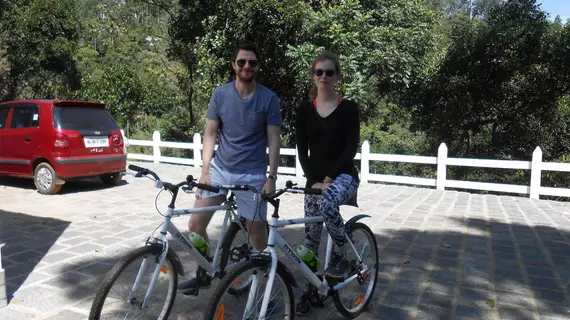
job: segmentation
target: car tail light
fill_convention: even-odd
[[[112,144],[115,145],[122,145],[123,141],[122,137],[120,136],[122,135],[115,134],[113,135],[112,136]]]
[[[124,141],[122,135],[118,134],[114,134],[111,138],[111,145],[114,147],[113,152],[119,153],[124,147]]]
[[[66,135],[61,133],[56,133],[54,141],[54,147],[57,149],[65,149],[63,150],[69,149],[69,143],[68,139]]]

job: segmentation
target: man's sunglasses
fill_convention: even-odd
[[[240,59],[236,61],[237,66],[240,67],[240,68],[245,66],[246,62],[248,62],[250,66],[250,67],[254,68],[258,66],[258,61],[256,60],[248,60]]]
[[[313,73],[317,76],[319,77],[323,75],[324,74],[326,74],[327,77],[331,77],[335,75],[335,70],[331,69],[324,70],[322,69],[315,69]]]

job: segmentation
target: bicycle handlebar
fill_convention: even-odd
[[[175,188],[182,187],[183,191],[188,192],[195,187],[199,189],[212,192],[217,193],[222,189],[232,190],[251,191],[258,192],[253,186],[245,185],[228,185],[214,186],[200,183],[196,182],[192,175],[188,175],[185,181],[181,182],[177,184],[172,184],[161,180],[159,176],[154,172],[147,168],[140,167],[136,165],[130,164],[128,167],[129,169],[137,172],[136,177],[140,177],[150,175],[156,180],[155,187],[160,188],[165,187],[170,189]]]
[[[195,187],[200,189],[205,190],[216,193],[219,192],[220,188],[213,186],[201,183],[197,183],[192,175],[188,175],[185,181],[175,184],[169,183],[161,180],[158,175],[149,169],[130,164],[128,167],[129,169],[137,172],[136,177],[140,177],[144,176],[149,175],[153,176],[156,181],[155,186],[158,188],[166,188],[171,190],[173,189],[177,189],[182,186],[187,185],[191,188]]]
[[[218,187],[206,184],[196,182],[192,175],[188,175],[185,181],[176,184],[172,184],[161,180],[159,176],[156,173],[149,169],[130,164],[128,168],[138,173],[134,177],[140,177],[150,175],[155,179],[155,186],[158,188],[164,188],[173,191],[181,187],[187,192],[195,187],[199,189],[216,193],[220,191],[221,188],[229,190],[253,191],[258,192],[254,187],[247,185],[223,185]],[[321,195],[323,190],[316,188],[308,188],[294,187],[297,185],[289,180],[286,184],[285,188],[279,189],[268,195],[264,195],[263,198],[267,201],[271,202],[286,192],[295,193],[300,193],[314,195]],[[188,186],[187,188],[182,186]]]
[[[274,193],[267,195],[264,198],[268,201],[272,202],[271,201],[277,198],[283,194],[287,192],[294,193],[300,193],[314,195],[321,195],[323,191],[321,189],[315,188],[308,188],[294,187],[297,185],[293,183],[293,182],[289,180],[290,181],[286,181],[286,185],[285,188],[279,189],[274,192]]]

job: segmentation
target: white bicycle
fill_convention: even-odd
[[[157,174],[148,169],[129,164],[129,169],[137,172],[135,177],[152,176],[157,188],[169,191],[172,197],[165,214],[163,220],[159,236],[150,236],[144,246],[133,250],[112,267],[104,279],[94,299],[89,316],[89,320],[102,319],[167,319],[171,311],[175,299],[178,283],[178,275],[184,275],[184,268],[178,256],[169,244],[168,233],[186,249],[199,265],[197,277],[210,275],[212,279],[223,277],[227,270],[250,254],[253,248],[250,244],[245,221],[237,216],[234,192],[230,192],[226,200],[222,205],[188,209],[175,209],[175,204],[180,188],[189,194],[194,187],[207,191],[218,192],[221,188],[233,191],[240,190],[257,191],[254,187],[245,185],[221,186],[214,186],[197,183],[190,174],[185,181],[175,184],[161,181]],[[172,217],[193,214],[198,214],[213,211],[226,211],[219,237],[219,241],[214,253],[213,260],[202,255],[171,221]],[[125,275],[127,279],[122,287],[124,295],[114,298],[109,296],[115,283]],[[250,284],[246,282],[235,283],[231,289],[232,293],[237,295],[247,290]],[[232,245],[239,232],[248,238],[236,245]],[[144,280],[145,273],[148,269],[152,270],[152,275]],[[145,283],[149,284],[145,289],[141,289]]]
[[[267,250],[261,253],[253,254],[246,260],[239,262],[237,266],[224,277],[214,292],[204,318],[205,320],[240,319],[254,320],[271,318],[294,319],[294,301],[292,286],[297,287],[295,278],[290,270],[278,259],[275,247],[280,248],[299,270],[295,272],[309,281],[309,292],[313,291],[315,299],[309,300],[314,306],[321,305],[326,297],[332,296],[336,309],[345,317],[354,318],[361,314],[370,302],[376,286],[378,270],[378,252],[375,237],[369,227],[357,221],[369,215],[360,214],[346,221],[345,225],[347,245],[346,257],[349,262],[349,271],[343,281],[329,279],[312,271],[302,260],[297,253],[280,235],[277,229],[284,226],[305,223],[323,223],[323,217],[315,217],[292,219],[279,219],[279,196],[286,192],[313,194],[321,194],[321,189],[305,188],[294,188],[292,181],[287,181],[286,187],[266,198],[275,208],[271,219]],[[251,283],[246,300],[240,303],[231,289],[234,282],[244,278]],[[331,259],[333,244],[332,237],[328,235],[325,263],[324,268],[326,269]],[[347,291],[349,296],[343,297],[346,288],[351,284],[355,285],[352,291]],[[225,294],[230,292],[231,298]]]

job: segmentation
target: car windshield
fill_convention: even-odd
[[[72,130],[115,130],[119,128],[105,109],[88,107],[54,107],[53,110],[54,126],[59,129]]]

